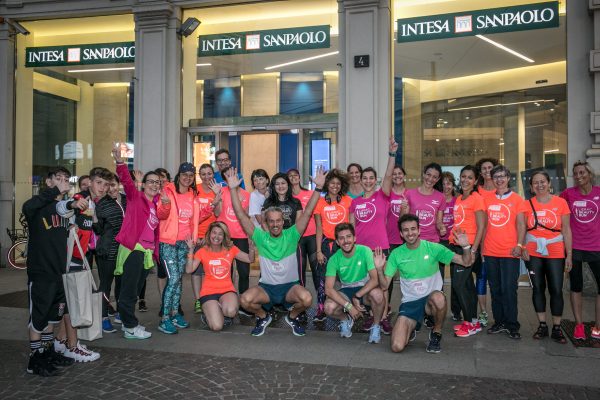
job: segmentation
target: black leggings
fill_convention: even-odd
[[[115,282],[115,290],[114,290],[116,302],[118,303],[120,292],[121,275],[115,277],[114,272],[116,265],[116,260],[110,260],[104,257],[96,256],[96,260],[98,267],[98,273],[100,282],[99,289],[103,294],[102,317],[108,317],[108,307],[110,303],[110,296],[113,278]]]
[[[238,287],[239,294],[244,293],[249,287],[249,280],[250,264],[235,260],[236,266],[238,273],[239,278]],[[249,251],[249,244],[247,238],[232,238],[233,244],[241,251],[248,253]]]
[[[465,267],[459,264],[451,263],[450,271],[451,273],[451,289],[455,294],[463,314],[463,320],[470,322],[477,318],[477,292],[472,274],[476,274],[481,267],[481,255],[476,253],[475,263],[470,267]],[[452,245],[451,249],[456,253],[462,256],[463,250],[461,246]]]
[[[550,308],[553,316],[558,317],[562,316],[564,304],[562,290],[564,278],[564,264],[565,260],[561,258],[543,258],[531,256],[527,264],[529,274],[533,288],[532,297],[534,308],[537,313],[546,313],[546,284],[550,295]]]
[[[306,276],[307,264],[310,265],[312,276],[312,280],[316,291],[319,291],[320,275],[317,264],[316,247],[316,235],[302,236],[298,245],[297,254],[300,282],[302,286],[306,286]],[[308,264],[306,261],[308,257]]]
[[[583,289],[583,262],[579,261],[573,260],[572,264],[572,268],[569,274],[570,278],[570,290],[573,292],[580,293]],[[595,261],[593,262],[587,262],[594,276],[597,285],[598,295],[600,295],[600,261]]]

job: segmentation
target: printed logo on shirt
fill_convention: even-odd
[[[150,208],[150,214],[147,221],[148,227],[152,230],[154,230],[158,224],[159,222],[158,218],[156,214],[156,210],[154,208]]]
[[[403,200],[404,199],[395,199],[390,201],[390,209],[392,213],[395,217],[399,217]]]
[[[593,221],[598,213],[598,205],[592,201],[582,200],[573,202],[572,210],[572,214],[577,221],[581,223],[589,223]]]
[[[185,224],[188,223],[193,214],[193,212],[191,209],[187,209],[181,208],[177,211],[179,211],[179,223]]]
[[[209,261],[209,266],[211,274],[214,278],[220,280],[228,278],[230,273],[231,268],[231,264],[227,259],[223,258],[219,258],[217,259],[213,259]]]
[[[343,222],[346,217],[346,210],[344,207],[336,205],[330,205],[323,208],[325,218],[329,224],[336,225]]]
[[[538,223],[546,227],[546,228],[555,229],[558,224],[558,217],[554,211],[546,209],[541,210],[536,210]],[[528,226],[532,227],[535,225],[534,216],[532,212],[528,219]],[[535,229],[539,230],[543,230],[545,229],[539,226]]]
[[[464,213],[464,209],[462,205],[455,205],[454,208],[454,222],[455,226],[460,226],[464,221],[465,214]]]
[[[415,293],[420,294],[420,295],[425,293],[427,291],[427,287],[423,282],[417,281],[413,283],[413,289]]]
[[[432,205],[427,204],[425,209],[417,210],[416,214],[419,219],[419,224],[421,227],[425,226],[429,226],[433,224],[435,220],[435,216],[436,212]]]
[[[503,204],[493,204],[488,207],[488,219],[491,225],[495,227],[501,227],[507,224],[510,219],[511,215],[510,208]]]
[[[225,212],[225,216],[227,219],[228,220],[232,222],[237,223],[238,221],[235,215],[235,213],[233,207],[227,207]]]
[[[444,211],[442,219],[443,223],[449,231],[453,227],[454,223],[453,207],[449,206],[450,207],[446,207],[445,211]]]
[[[356,206],[354,214],[357,220],[364,223],[371,221],[374,217],[377,211],[375,204],[369,202],[362,204]]]

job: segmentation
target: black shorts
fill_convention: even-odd
[[[219,301],[222,296],[228,293],[234,293],[238,294],[234,291],[228,291],[228,292],[212,294],[200,297],[199,300],[203,306],[204,304],[204,303],[208,301],[213,300]]]
[[[572,259],[573,261],[584,262],[596,262],[600,261],[600,251],[589,251],[573,249],[572,252]]]
[[[57,323],[62,319],[63,315],[68,313],[64,288],[62,280],[48,279],[50,280],[35,280],[29,282],[29,309],[30,313],[29,326],[36,332],[41,333],[48,327],[49,323]]]

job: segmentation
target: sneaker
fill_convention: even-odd
[[[171,319],[173,323],[177,328],[184,329],[188,327],[189,327],[189,322],[186,321],[181,314],[176,314],[176,315],[171,318],[173,319]]]
[[[416,325],[415,330],[416,333],[420,332],[422,327],[422,323],[418,321],[417,321]]]
[[[291,318],[288,313],[285,318],[286,323],[292,328],[292,331],[295,336],[303,336],[306,334],[305,329],[301,324],[299,318],[301,316],[299,316],[295,318]]]
[[[27,369],[26,368],[27,373],[39,375],[45,377],[55,376],[60,374],[60,372],[55,366],[51,364],[49,360],[43,353],[43,351],[37,350],[30,354]]]
[[[256,324],[254,329],[252,330],[251,335],[256,337],[261,336],[265,333],[266,329],[270,324],[272,322],[272,318],[270,314],[268,313],[267,313],[265,318],[261,318],[257,317],[256,320]]]
[[[67,349],[67,343],[66,339],[62,340],[55,339],[54,342],[54,346],[53,346],[55,351],[61,354],[65,354],[64,353]]]
[[[379,344],[381,340],[381,329],[380,325],[373,325],[370,331],[368,342],[369,343]]]
[[[146,303],[144,299],[140,299],[138,303],[138,310],[141,312],[147,312],[148,310]]]
[[[72,365],[75,361],[71,358],[66,357],[62,354],[57,352],[54,348],[54,346],[50,346],[44,349],[43,355],[47,358],[50,364],[55,367],[64,367]]]
[[[255,316],[251,313],[240,307],[238,311],[238,314],[245,317],[251,317]]]
[[[194,303],[194,311],[196,314],[201,313],[202,313],[202,305],[199,299],[197,299]]]
[[[549,335],[548,328],[547,324],[539,324],[539,325],[536,331],[533,336],[533,339],[539,340],[545,337],[548,337]]]
[[[563,334],[560,325],[554,325],[552,329],[551,338],[556,342],[561,344],[565,344],[566,343],[566,339]]]
[[[203,313],[201,313],[199,317],[200,317],[200,320],[203,325],[207,327],[209,326],[208,323],[207,318],[206,320],[206,315]]]
[[[65,351],[64,354],[65,357],[73,358],[77,362],[91,362],[96,360],[100,358],[100,354],[89,349],[84,345],[83,345],[78,341],[76,346]]]
[[[297,317],[295,318],[297,319],[299,323],[306,324],[308,321],[308,317],[306,312],[304,311],[300,313],[299,313]]]
[[[162,320],[158,327],[158,330],[166,334],[177,334],[178,332],[177,328],[174,324],[172,320],[167,318]]]
[[[348,317],[344,320],[340,321],[340,336],[344,338],[350,338],[352,335],[352,328],[354,324],[354,320],[350,317]]]
[[[501,323],[495,323],[491,327],[487,329],[487,333],[490,334],[509,333],[509,329],[508,329]]]
[[[441,351],[441,342],[442,336],[441,334],[437,332],[431,331],[429,337],[429,341],[426,350],[429,353],[440,353]]]
[[[122,321],[120,317],[120,315],[118,312],[114,314],[114,317],[113,322],[116,324],[122,324]]]
[[[323,309],[318,309],[318,310],[316,314],[313,318],[313,322],[323,322],[326,320],[327,316],[324,311]]]
[[[509,338],[517,340],[519,340],[521,339],[521,335],[517,329],[510,329],[508,333]]]
[[[150,338],[152,336],[152,332],[148,332],[140,325],[137,326],[133,328],[125,328],[123,336],[127,339],[137,339],[141,340]]]
[[[455,321],[460,322],[458,321],[463,321],[463,320],[460,314],[452,314],[452,320]]]
[[[479,315],[478,318],[478,322],[484,327],[486,327],[488,324],[488,315],[486,311],[482,311]]]
[[[462,326],[459,330],[455,331],[455,336],[458,337],[468,337],[474,335],[482,330],[481,326],[479,322],[473,323],[468,322],[464,322]]]
[[[423,322],[426,327],[430,329],[432,329],[434,326],[434,321],[432,316],[426,314],[424,317]]]
[[[362,330],[366,332],[369,331],[370,331],[371,327],[373,326],[374,320],[373,316],[368,315],[364,322],[362,326]]]
[[[116,330],[113,326],[109,318],[107,317],[108,318],[104,318],[102,322],[102,328],[103,332],[108,333],[112,333],[116,332]]]
[[[380,324],[382,333],[386,335],[390,335],[392,332],[393,328],[390,323],[387,317],[383,319],[382,319]]]
[[[223,327],[227,327],[232,326],[234,322],[232,317],[224,317],[224,320]]]
[[[109,303],[107,307],[108,316],[112,317],[113,316],[116,314],[116,311],[112,305],[112,304]]]
[[[581,340],[586,340],[586,336],[584,324],[582,323],[578,324],[576,324],[573,335],[574,339]]]
[[[591,332],[591,337],[595,339],[599,339],[600,341],[600,328],[592,327]]]
[[[411,333],[409,338],[409,342],[411,342],[415,340],[417,336],[417,331],[415,328]]]
[[[458,330],[462,329],[462,328],[466,322],[467,321],[463,321],[462,323],[454,325],[453,328],[454,332],[458,331]]]

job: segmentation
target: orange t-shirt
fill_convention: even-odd
[[[562,224],[562,215],[570,215],[570,210],[567,203],[563,198],[552,195],[549,202],[544,204],[539,203],[535,197],[531,199],[537,215],[538,224],[542,224],[547,228],[558,230],[557,232],[546,229],[539,226],[535,229],[526,232],[536,237],[542,237],[547,239],[551,239],[561,234]],[[526,245],[528,253],[533,256],[545,258],[564,258],[565,254],[564,241],[547,244],[548,256],[543,256],[536,252],[537,246],[535,242],[530,242]],[[535,225],[534,215],[529,201],[523,201],[520,211],[525,214],[527,229],[532,229]]]
[[[201,262],[205,275],[199,295],[200,297],[215,294],[222,294],[228,292],[235,292],[235,288],[231,279],[232,263],[235,257],[239,252],[238,248],[234,246],[228,250],[224,248],[221,252],[213,252],[207,247],[203,247],[194,254],[194,259],[198,260]]]
[[[222,204],[221,212],[217,220],[225,223],[229,230],[231,238],[248,238],[235,214],[231,201],[231,190],[227,187],[221,188]],[[240,188],[237,190],[242,206],[246,213],[248,212],[250,194],[246,191]]]
[[[462,200],[462,195],[459,195],[456,199],[454,210],[454,224],[453,231],[460,228],[466,233],[469,243],[473,244],[477,232],[477,228],[475,212],[478,211],[485,211],[485,205],[482,197],[478,192],[473,192],[466,200]],[[453,232],[450,236],[450,242],[454,244]]]
[[[484,189],[484,187],[482,186],[478,186],[478,192],[480,195],[484,200],[484,201],[490,199],[495,199],[496,197],[496,189],[488,190]]]
[[[503,257],[512,257],[511,253],[513,248],[517,246],[518,238],[516,219],[517,215],[522,207],[523,200],[516,192],[511,192],[507,197],[500,199],[495,195],[493,197],[489,196],[484,199],[487,212],[487,227],[483,243],[482,253],[484,256]]]
[[[328,204],[324,198],[320,198],[315,209],[315,214],[319,214],[321,217],[322,230],[325,237],[331,240],[335,240],[335,228],[338,224],[349,222],[349,210],[352,200],[350,196],[344,195],[339,203],[332,199],[331,204]]]
[[[198,194],[195,200],[198,202],[200,211],[210,208],[210,205],[215,198],[215,194],[210,189],[208,192],[204,192],[200,184],[198,187]],[[214,213],[207,218],[203,221],[199,223],[198,230],[198,239],[204,239],[209,225],[216,220]]]
[[[298,194],[293,196],[299,200],[302,204],[303,212],[305,212],[308,203],[314,191],[308,190],[301,190]],[[307,227],[302,236],[304,237],[308,236],[315,235],[316,231],[316,227],[313,215],[315,214],[314,210],[307,226]]]

